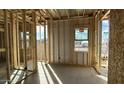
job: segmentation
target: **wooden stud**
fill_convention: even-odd
[[[45,57],[45,61],[47,61],[46,48],[46,22],[44,22],[44,51],[45,49],[44,53]]]
[[[9,53],[10,55],[10,50],[9,39],[9,35],[8,28],[7,15],[7,10],[5,8],[4,13],[4,23],[5,27],[4,25],[5,32],[5,36],[6,40],[5,38],[6,48],[6,54],[7,68],[7,79],[10,80],[10,57]]]
[[[60,64],[60,24],[59,23],[60,21],[57,22],[58,26],[57,25],[58,30],[57,28],[58,34],[58,61]]]
[[[37,69],[37,48],[36,35],[36,13],[33,9],[32,14],[33,26],[32,25],[33,35],[33,49],[34,53],[33,57],[34,61],[34,65],[33,66],[35,72]]]
[[[19,27],[18,22],[18,14],[16,12],[16,33],[17,39],[16,37],[17,41],[17,57],[18,61],[17,59],[18,67],[20,67],[20,47],[19,42],[20,44],[19,40],[20,41],[19,37],[20,31],[19,33],[19,29],[18,25]]]
[[[26,11],[24,10],[22,10],[23,22],[23,33],[24,43],[23,41],[24,45],[24,51],[23,49],[24,53],[24,58],[25,68],[23,69],[27,70],[27,61],[26,52],[27,54],[26,47]]]
[[[13,45],[13,28],[12,19],[12,15],[13,15],[11,11],[10,13],[10,18],[11,18],[10,22],[11,20],[10,25],[10,42],[11,40],[10,44],[11,54],[11,61],[12,65],[11,65],[13,70],[14,66],[14,55],[13,50],[14,52]]]
[[[47,21],[48,25],[48,52],[49,60],[48,61],[50,64],[51,60],[51,46],[50,48],[51,44],[50,39],[51,38],[50,33],[50,21]]]
[[[51,61],[54,62],[54,36],[53,25],[53,21],[52,18],[50,22],[51,28],[51,32],[50,30],[51,34]]]
[[[16,24],[15,26],[16,22],[15,17],[13,13],[11,15],[12,20],[11,18],[11,22],[12,27],[13,39],[13,50],[14,64],[14,68],[17,68],[18,70],[17,57],[17,45],[16,47],[17,43],[17,39],[16,32],[17,34],[16,29]]]

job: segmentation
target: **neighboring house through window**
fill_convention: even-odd
[[[78,52],[78,51],[81,52],[88,52],[88,28],[84,28],[80,27],[82,28],[75,28],[75,46],[74,50]]]

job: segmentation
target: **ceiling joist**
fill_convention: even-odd
[[[40,16],[43,21],[45,21],[46,20],[43,15],[40,9],[39,12],[41,16]]]
[[[65,9],[66,14],[69,20],[70,16],[69,13],[67,9]]]
[[[50,16],[50,18],[54,19],[53,18],[52,14],[47,10],[49,9],[45,9],[46,13]]]
[[[54,9],[55,12],[58,16],[60,20],[61,18],[61,16],[58,10],[56,9]]]

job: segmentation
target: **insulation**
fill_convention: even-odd
[[[123,29],[124,25],[124,10],[111,10],[110,15],[110,23],[111,21],[110,28],[111,28],[110,31],[109,47],[109,60],[108,75],[108,83],[115,83],[113,84],[117,83],[115,84],[120,83],[124,83],[124,73],[123,75],[124,69],[124,27]]]

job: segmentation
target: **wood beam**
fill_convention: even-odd
[[[95,19],[100,13],[100,10],[98,8],[95,15]]]
[[[110,10],[107,10],[105,14],[102,16],[100,20],[102,20],[106,18],[106,16],[110,14]]]
[[[61,18],[61,16],[58,10],[56,9],[54,9],[55,12],[58,16],[60,20]]]
[[[40,9],[44,14],[51,18],[51,16],[44,10],[46,9]]]
[[[69,20],[70,16],[69,13],[67,9],[65,9],[66,14]]]
[[[45,9],[46,12],[50,17],[52,20],[53,18],[52,14],[47,10],[49,9]]]
[[[14,42],[13,37],[13,14],[14,13],[10,12],[10,20],[11,18],[10,23],[10,33],[11,37],[10,35],[11,39],[11,44],[10,42],[11,46],[10,44],[11,48],[11,61],[12,65],[11,66],[13,70],[14,68],[14,51],[13,40]]]
[[[41,14],[40,18],[44,21],[46,20],[43,15],[41,11],[42,10],[39,10],[40,16]]]

